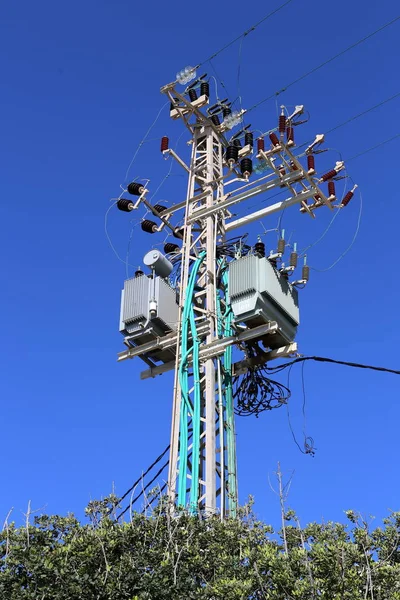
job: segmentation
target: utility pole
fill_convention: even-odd
[[[138,200],[120,199],[117,207],[128,212],[144,204],[159,222],[146,220],[142,222],[142,229],[153,234],[167,227],[183,246],[165,244],[171,262],[169,271],[160,270],[161,259],[157,252],[147,263],[152,269],[151,280],[164,279],[174,264],[180,263],[180,280],[174,290],[180,294],[176,309],[176,324],[170,329],[160,329],[162,323],[169,323],[162,313],[166,296],[157,296],[154,282],[148,315],[137,308],[143,299],[145,278],[137,277],[125,282],[121,310],[121,328],[128,349],[120,353],[118,361],[140,356],[150,368],[140,374],[144,380],[174,369],[174,381],[168,481],[168,496],[173,505],[204,515],[219,513],[222,519],[236,516],[238,501],[238,487],[233,387],[233,376],[245,372],[255,362],[249,355],[234,365],[232,355],[233,347],[246,350],[246,345],[262,342],[268,350],[263,356],[263,361],[292,355],[297,349],[294,337],[298,322],[297,287],[304,286],[308,279],[308,266],[304,265],[301,279],[289,282],[297,264],[297,252],[292,252],[289,267],[281,262],[286,242],[281,238],[276,252],[265,258],[265,245],[260,241],[244,253],[243,236],[235,239],[233,256],[227,236],[230,232],[297,204],[302,212],[314,217],[315,209],[325,205],[330,210],[337,209],[334,180],[345,166],[341,162],[320,178],[316,177],[314,152],[325,139],[320,134],[300,157],[294,154],[294,130],[304,109],[299,105],[290,116],[283,111],[277,127],[258,138],[256,152],[253,148],[253,135],[247,126],[233,135],[232,129],[241,124],[245,110],[234,111],[227,100],[218,100],[211,108],[209,84],[204,75],[196,79],[195,69],[187,68],[176,80],[160,89],[171,101],[170,117],[181,120],[191,135],[191,157],[189,166],[169,147],[168,138],[162,138],[161,149],[164,155],[174,158],[188,174],[187,199],[168,207],[150,204],[146,187],[133,182],[126,190]],[[230,209],[273,189],[287,189],[288,198],[236,219]],[[243,304],[253,295],[257,294],[255,308]],[[340,208],[350,201],[354,189],[341,200]],[[258,160],[259,174],[255,176],[252,156]],[[183,227],[173,225],[177,215],[183,218]],[[194,81],[183,91],[179,91],[178,85]],[[263,291],[261,281],[269,277],[270,282]],[[324,181],[328,182],[328,194],[320,187]],[[134,328],[143,314],[141,329]],[[278,284],[276,292],[272,288],[276,279]],[[254,282],[245,282],[254,275]]]

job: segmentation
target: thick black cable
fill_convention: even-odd
[[[213,59],[235,43],[243,37],[245,37],[254,30],[265,21],[274,15],[278,12],[283,8],[292,2],[294,0],[288,0],[279,6],[274,10],[266,15],[259,21],[243,32],[238,36],[229,42],[219,50],[198,64],[198,69],[202,66],[207,62]]]
[[[261,100],[247,110],[247,113],[253,110],[262,104],[286,91],[290,87],[296,84],[338,58],[342,56],[346,53],[385,29],[399,20],[400,15],[389,22],[374,31],[346,48],[307,72],[297,78],[289,83],[284,87],[278,91],[273,93],[267,97]]]
[[[336,364],[356,368],[366,369],[380,372],[384,372],[393,374],[400,375],[400,370],[397,370],[384,367],[351,362],[338,360],[325,357],[313,356],[309,356],[305,357],[299,357],[289,362],[279,365],[276,367],[267,367],[266,369],[268,372],[275,373],[279,372],[297,363],[308,361],[324,362],[332,364]]]

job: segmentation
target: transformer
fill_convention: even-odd
[[[142,275],[125,281],[121,296],[120,331],[125,337],[125,342],[130,346],[139,346],[177,330],[178,310],[177,293],[165,280],[157,276],[148,276]],[[175,355],[175,350],[161,350],[156,348],[142,357],[145,361],[146,358],[156,362],[167,362],[172,360]]]
[[[254,255],[249,255],[233,261],[229,264],[229,292],[232,309],[237,323],[244,323],[251,328],[267,323],[276,321],[279,330],[274,334],[266,336],[262,340],[265,346],[275,349],[286,345],[294,340],[299,322],[298,292],[288,281],[271,263],[267,258]]]

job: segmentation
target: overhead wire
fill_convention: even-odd
[[[314,356],[302,356],[296,358],[291,361],[281,364],[275,367],[267,367],[267,371],[275,374],[284,370],[297,363],[308,361],[312,361],[339,365],[346,366],[353,368],[357,368],[400,375],[400,370],[397,370],[385,367],[352,362],[339,360],[326,357]]]
[[[357,154],[346,160],[347,163],[359,157],[376,149],[400,137],[400,133],[399,133],[382,142],[378,143],[378,144],[363,151]]]
[[[199,68],[216,57],[243,37],[245,37],[250,33],[256,29],[257,27],[277,13],[282,9],[294,0],[288,0],[282,4],[272,11],[266,15],[261,19],[239,35],[225,45],[216,52],[211,55],[200,63],[198,64],[198,68]]]
[[[306,72],[287,84],[282,88],[259,101],[248,109],[247,113],[253,110],[269,100],[281,94],[297,83],[303,80],[320,69],[329,64],[335,60],[382,31],[396,22],[400,19],[400,16],[393,19],[366,36],[365,36],[356,42],[347,47],[343,50],[321,63],[312,69]]]

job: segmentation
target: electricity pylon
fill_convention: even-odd
[[[277,333],[277,322],[268,322],[252,327],[235,325],[230,311],[226,261],[220,251],[229,232],[294,205],[300,205],[300,210],[313,216],[316,208],[325,205],[332,211],[336,200],[333,179],[345,167],[341,162],[318,180],[315,176],[314,148],[324,141],[321,134],[306,148],[307,167],[293,154],[294,140],[293,128],[304,107],[297,107],[292,115],[281,115],[278,127],[269,132],[270,147],[266,149],[263,136],[257,140],[257,158],[268,172],[257,177],[252,176],[253,136],[245,128],[240,132],[245,142],[244,148],[234,142],[235,135],[229,142],[224,135],[242,119],[243,110],[234,114],[226,101],[219,102],[205,112],[200,109],[209,103],[209,85],[200,77],[181,94],[176,88],[177,82],[166,85],[161,90],[171,101],[170,117],[183,121],[191,136],[191,157],[189,166],[169,147],[167,138],[163,138],[162,151],[176,160],[188,173],[186,200],[166,208],[151,205],[146,198],[147,188],[134,185],[139,201],[124,211],[137,208],[141,201],[161,222],[161,226],[147,225],[145,230],[152,232],[167,227],[178,237],[182,239],[178,321],[176,331],[147,344],[120,353],[119,360],[136,356],[153,347],[175,350],[176,360],[159,365],[150,365],[150,369],[142,373],[142,378],[152,377],[175,368],[168,487],[170,501],[194,513],[211,514],[220,513],[221,518],[234,517],[237,511],[238,495],[235,428],[232,383],[235,367],[232,361],[232,348]],[[288,198],[239,218],[234,218],[230,212],[231,207],[276,188],[286,188],[290,194]],[[291,339],[288,344],[270,351],[266,359],[288,356],[298,348]],[[183,227],[175,227],[171,221],[178,212],[183,213]],[[269,258],[275,267],[283,252],[279,250]],[[237,366],[237,374],[247,368],[247,361],[241,361]],[[320,183],[329,181],[327,195],[321,190]],[[295,268],[282,266],[281,272],[286,275]],[[349,202],[348,193],[341,205]],[[225,117],[221,124],[218,114]],[[308,277],[297,282],[303,284]]]

